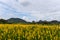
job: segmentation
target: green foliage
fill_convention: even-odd
[[[59,26],[56,26],[56,27],[53,26],[53,27],[49,27],[49,25],[47,25],[48,27],[45,27],[46,25],[43,25],[43,26],[42,25],[34,26],[32,25],[32,26],[26,26],[27,27],[19,26],[17,25],[17,26],[12,25],[13,28],[9,28],[9,26],[5,25],[5,26],[0,28],[0,40],[60,40],[60,29],[58,29]],[[38,27],[39,26],[39,27]],[[42,26],[42,27],[41,26]]]
[[[45,21],[47,20],[43,21],[42,20],[35,22],[37,21],[28,22],[22,19],[18,18],[9,18],[11,19],[3,20],[5,19],[0,19],[0,24],[44,24],[42,25],[46,24],[44,25],[48,24],[46,25],[55,24],[60,24],[60,21],[55,20],[49,21]]]

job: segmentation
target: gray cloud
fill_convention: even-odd
[[[30,3],[28,2],[24,2],[20,4],[25,7],[30,5]]]
[[[5,0],[5,1],[4,0],[1,0],[2,2],[4,2],[4,5],[8,6],[9,5],[9,8],[12,9],[13,11],[21,12],[25,14],[27,13],[32,16],[36,18],[39,18],[37,20],[41,19],[41,20],[53,20],[53,19],[60,20],[59,16],[60,17],[60,0]],[[26,17],[24,16],[23,18]],[[28,18],[29,21],[29,18]],[[7,3],[5,4],[5,3]],[[15,8],[13,9],[13,8]],[[1,4],[1,3],[0,4]],[[7,5],[6,4],[7,4]],[[15,10],[14,10],[15,9]],[[13,13],[14,14],[14,13]]]

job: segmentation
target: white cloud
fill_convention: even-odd
[[[27,21],[31,21],[28,17],[24,16],[21,18]]]
[[[18,0],[18,2],[25,2],[29,0],[27,0]]]
[[[22,13],[27,14],[28,13],[30,16],[33,16],[33,17],[29,18],[29,17],[23,16],[23,19],[30,20],[32,18],[33,19],[34,16],[37,20],[41,19],[41,20],[53,20],[54,19],[60,20],[59,16],[60,17],[60,12],[59,12],[60,11],[60,0],[0,0],[0,2],[3,2],[3,3],[7,4],[6,6],[4,6],[5,8],[8,5],[9,7],[8,8],[9,8],[10,12],[9,13],[10,14],[11,11],[13,14],[14,15],[14,12],[13,11],[16,11],[16,12],[22,12]],[[3,13],[2,9],[1,8],[0,15],[1,15],[1,13]],[[1,7],[4,7],[0,5],[0,9]],[[10,10],[13,10],[13,11]],[[15,13],[18,14],[18,13]],[[20,14],[21,14],[21,13]],[[15,16],[14,16],[15,17]]]

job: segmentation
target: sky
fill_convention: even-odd
[[[56,20],[60,21],[60,0],[0,0],[0,18],[7,19],[14,17],[12,18],[19,18],[23,19],[27,21],[31,21],[36,20],[34,21],[43,20],[48,20],[48,21],[52,20]]]

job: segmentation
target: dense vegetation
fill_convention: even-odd
[[[51,21],[43,21],[41,20],[37,22],[33,21],[32,22],[28,22],[22,19],[16,18],[9,18],[11,19],[3,20],[5,19],[0,19],[0,40],[60,40],[60,21],[55,20]],[[47,25],[46,26],[46,24],[47,24]],[[53,25],[52,26],[52,24],[53,24]]]
[[[17,24],[0,24],[0,40],[60,40],[60,25],[43,25],[39,24],[38,26],[38,24],[32,25],[31,24],[27,25]]]
[[[20,24],[18,23],[23,24],[60,24],[60,21],[55,20],[49,21],[45,21],[47,20],[43,21],[41,20],[37,22],[33,21],[32,22],[28,22],[22,19],[18,18],[9,18],[11,19],[3,20],[5,19],[0,19],[0,24],[7,24],[5,23],[12,24]]]

